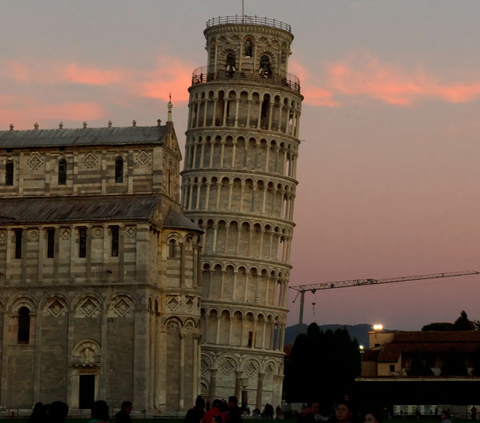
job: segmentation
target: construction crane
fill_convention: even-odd
[[[303,333],[303,322],[304,302],[305,292],[311,292],[314,294],[319,290],[345,288],[360,286],[368,286],[381,284],[403,282],[420,280],[444,278],[464,276],[475,275],[480,274],[478,271],[460,271],[456,272],[451,272],[422,275],[407,276],[382,279],[359,279],[322,283],[306,285],[290,286],[289,288],[297,291],[297,294],[292,302],[294,304],[300,294],[301,297],[299,323],[299,333]]]

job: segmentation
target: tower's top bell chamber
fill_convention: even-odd
[[[241,83],[253,82],[257,83],[260,78],[271,84],[278,85],[300,92],[300,82],[297,77],[288,73],[288,61],[291,53],[290,49],[293,38],[290,25],[274,19],[252,16],[231,16],[210,19],[204,32],[206,39],[206,49],[208,53],[208,63],[206,67],[196,69],[193,74],[192,85],[200,83],[229,79],[231,83],[237,80]]]

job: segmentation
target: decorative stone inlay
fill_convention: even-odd
[[[244,368],[244,372],[250,377],[252,377],[256,375],[258,371],[258,365],[256,362],[252,361],[251,361],[246,364]]]
[[[43,161],[39,155],[38,153],[33,153],[29,158],[27,161],[28,165],[34,170],[38,169],[43,163]]]
[[[39,230],[37,229],[29,229],[27,232],[27,237],[28,241],[34,242],[38,242],[39,238]]]
[[[90,297],[88,297],[83,301],[79,307],[79,308],[83,314],[87,317],[92,317],[92,315],[96,312],[98,308],[98,304],[96,300],[95,300]]]
[[[200,364],[201,372],[204,373],[208,371],[211,367],[212,364],[210,359],[208,356],[202,355]]]
[[[114,304],[112,308],[113,310],[119,317],[123,317],[132,309],[132,305],[131,305],[129,300],[125,297],[120,297]]]
[[[0,232],[0,242],[5,242],[7,238],[7,231],[3,229],[1,229]]]
[[[149,162],[150,162],[151,156],[147,152],[143,151],[139,152],[141,153],[138,153],[136,158],[139,163],[143,165],[144,165]]]
[[[65,307],[59,299],[55,298],[51,300],[49,305],[47,305],[47,309],[50,314],[54,317],[56,318],[64,311]]]
[[[192,240],[190,238],[186,240],[185,245],[185,250],[187,251],[191,251],[193,248]]]
[[[83,159],[83,162],[87,168],[93,168],[96,164],[98,162],[98,158],[92,153],[90,152],[86,154]]]
[[[103,239],[104,235],[104,231],[103,227],[94,227],[92,230],[92,238],[95,239]]]
[[[272,364],[269,364],[266,369],[265,372],[266,378],[269,379],[270,379],[274,371],[274,368]]]
[[[71,233],[71,229],[69,228],[60,228],[59,235],[60,233],[60,237],[64,240],[66,240],[70,239]]]
[[[194,310],[195,304],[195,297],[191,296],[186,296],[186,304],[187,310],[191,312]]]
[[[125,230],[126,235],[130,238],[133,238],[136,234],[137,231],[135,226],[127,226]]]
[[[178,295],[173,295],[171,296],[167,296],[167,298],[166,302],[167,306],[170,310],[174,311],[178,309],[181,303],[181,297]]]
[[[236,368],[236,364],[234,360],[230,358],[226,358],[220,362],[219,367],[222,372],[226,375],[228,375]]]

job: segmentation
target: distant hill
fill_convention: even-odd
[[[320,330],[325,331],[329,330],[335,331],[336,329],[345,327],[348,331],[352,340],[353,338],[357,338],[358,343],[368,349],[369,343],[368,336],[368,332],[371,331],[372,325],[368,324],[348,325],[331,324],[329,325],[320,325]],[[291,344],[295,339],[298,334],[298,325],[294,325],[286,328],[285,333],[285,345]],[[308,327],[307,324],[303,324],[305,334]]]

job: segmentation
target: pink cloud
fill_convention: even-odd
[[[120,68],[106,68],[91,66],[86,66],[76,63],[50,63],[44,66],[38,63],[10,62],[0,73],[2,78],[20,83],[26,83],[44,85],[56,85],[70,83],[101,87],[115,86],[118,93],[118,85],[124,91],[136,96],[160,99],[168,102],[170,92],[175,103],[184,103],[190,98],[187,90],[191,83],[191,75],[194,65],[171,56],[160,56],[156,67],[152,69]]]
[[[123,70],[107,70],[92,68],[94,67],[84,68],[80,67],[76,64],[71,64],[66,66],[64,76],[69,81],[81,84],[92,85],[108,85],[123,82],[126,78],[126,72]]]
[[[462,103],[477,100],[480,96],[480,80],[476,75],[465,81],[449,81],[419,67],[412,70],[406,70],[392,64],[382,62],[377,58],[369,54],[363,53],[351,56],[341,61],[320,68],[316,73],[316,82],[312,81],[311,74],[306,68],[294,62],[291,65],[291,70],[301,78],[303,95],[307,104],[332,107],[363,98],[369,98],[389,104],[401,106],[410,106],[424,100],[439,100],[454,103]],[[317,80],[324,81],[322,86],[317,85]]]
[[[175,57],[162,57],[159,61],[159,65],[156,70],[150,73],[149,77],[149,81],[144,82],[141,86],[141,95],[147,97],[161,99],[168,102],[170,92],[172,93],[173,101],[182,103],[188,101],[189,97],[188,88],[191,84],[192,73],[194,66]]]

